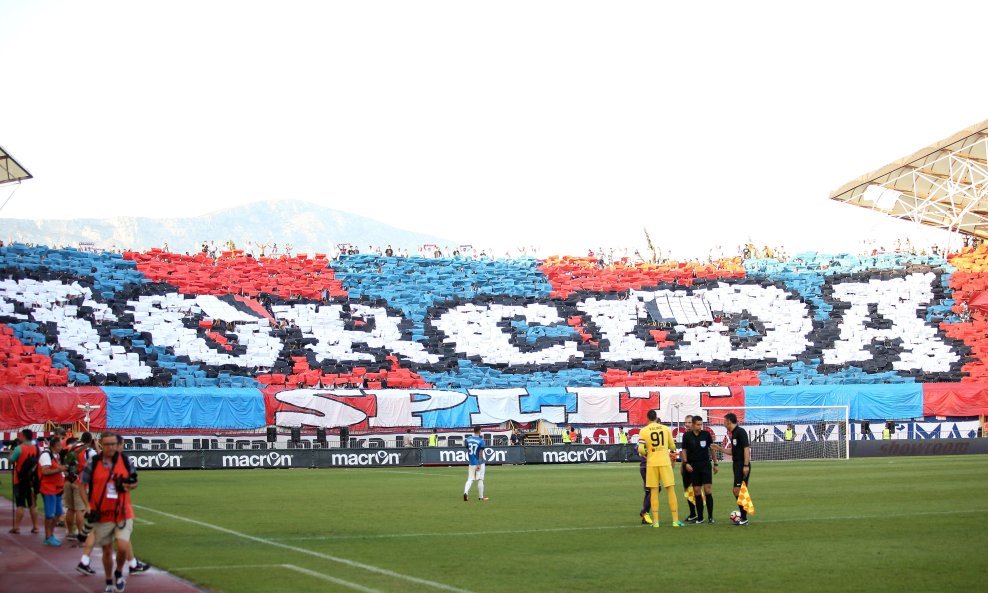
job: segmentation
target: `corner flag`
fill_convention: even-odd
[[[692,486],[686,490],[686,499],[690,504],[694,504],[695,506],[695,497]]]
[[[755,513],[755,509],[749,492],[747,488],[746,482],[743,482],[737,500],[737,504],[743,507],[747,513],[754,515]]]

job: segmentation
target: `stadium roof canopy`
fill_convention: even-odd
[[[15,182],[32,178],[32,175],[15,160],[0,146],[0,184]]]
[[[935,144],[843,185],[831,194],[831,199],[870,209],[895,217],[935,227],[988,239],[988,121],[984,121]]]

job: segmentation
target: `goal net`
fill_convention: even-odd
[[[751,457],[752,461],[831,459],[849,459],[849,406],[782,406],[778,407],[705,407],[705,424],[713,430],[716,442],[727,445],[727,431],[723,424],[724,414],[733,413],[738,417],[739,425],[747,431],[751,444]]]

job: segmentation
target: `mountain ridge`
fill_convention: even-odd
[[[296,253],[326,252],[339,243],[352,243],[364,251],[368,245],[416,250],[422,244],[453,245],[454,240],[398,228],[370,218],[299,200],[267,200],[219,210],[193,217],[158,218],[125,216],[108,218],[47,219],[0,219],[0,240],[76,247],[81,243],[93,243],[97,248],[143,250],[167,245],[172,252],[197,252],[203,241],[214,241],[217,247],[232,239],[239,247],[247,247],[249,243],[285,246],[290,243]]]

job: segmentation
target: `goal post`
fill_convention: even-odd
[[[736,406],[732,407],[703,407],[705,424],[713,430],[716,442],[726,444],[727,434],[723,422],[724,414],[733,413],[738,417],[739,423],[748,433],[751,446],[753,461],[774,461],[825,459],[849,459],[850,441],[849,406]]]

